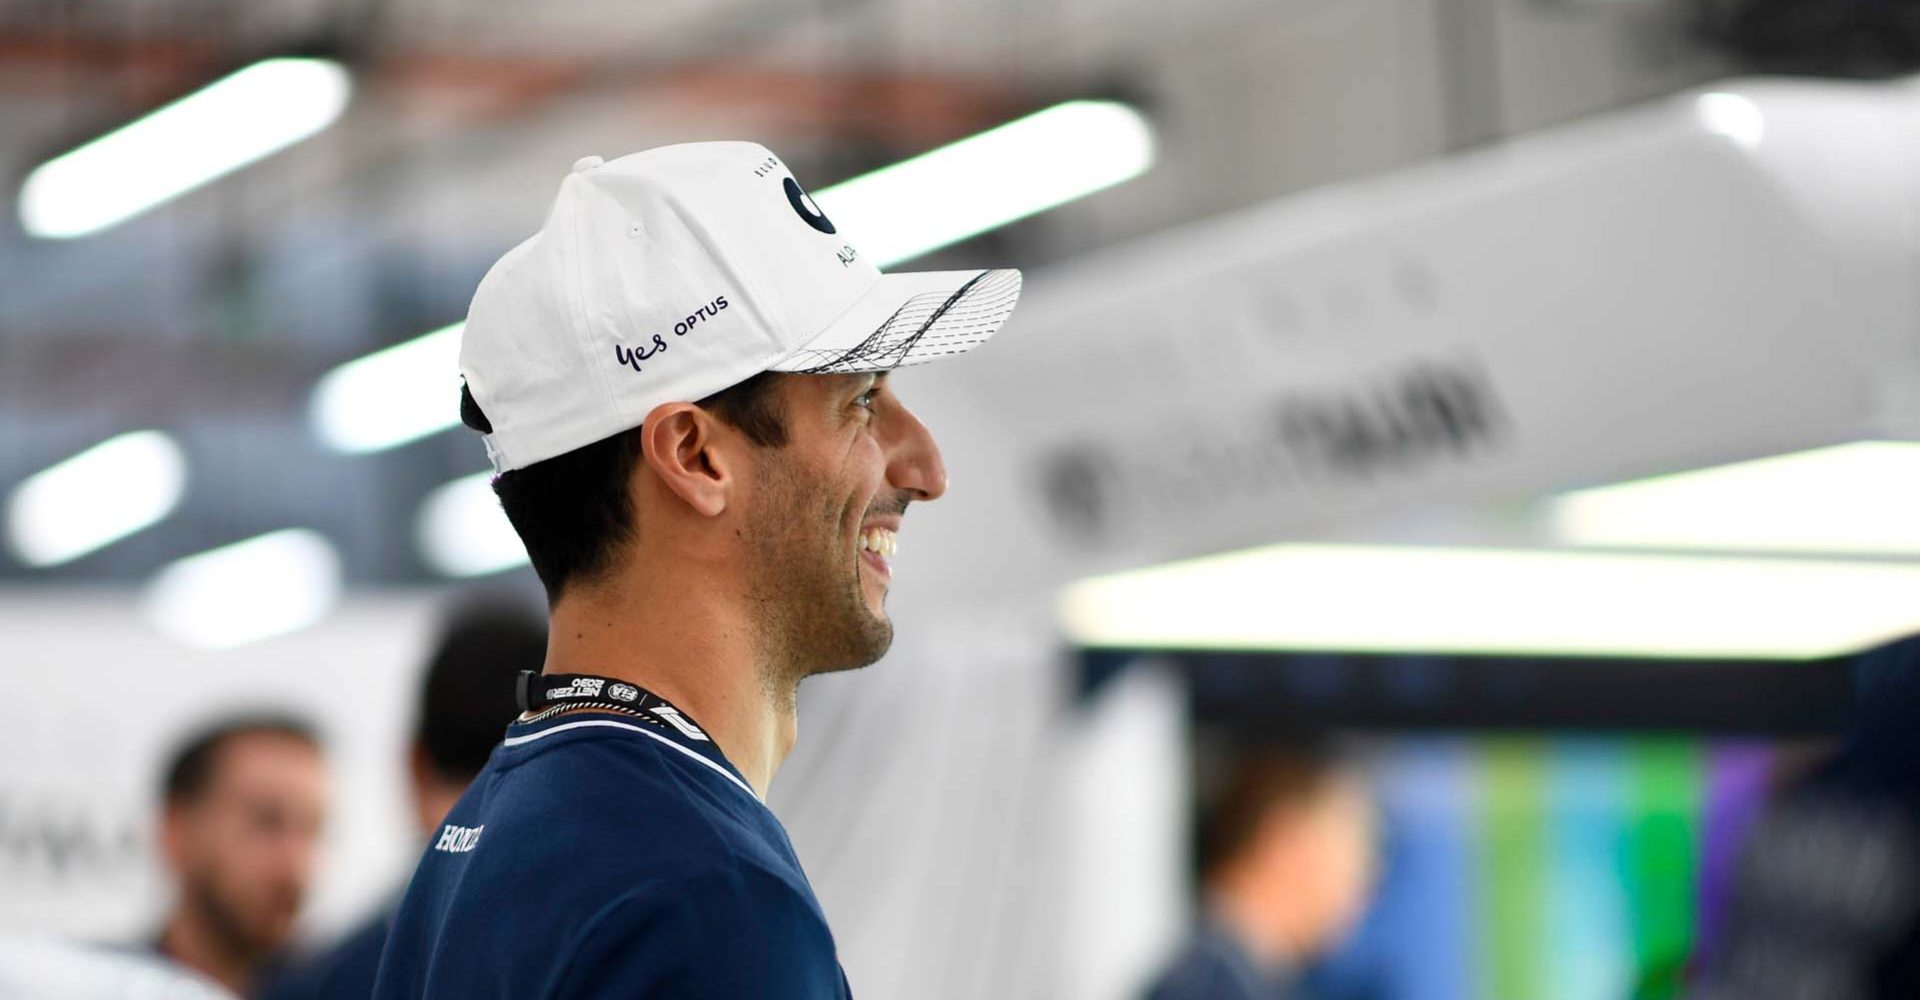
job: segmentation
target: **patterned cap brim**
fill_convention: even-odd
[[[885,371],[962,354],[989,339],[1012,313],[1022,286],[1022,275],[1017,269],[993,269],[976,272],[911,272],[883,275],[872,291],[796,354],[772,366],[772,370],[813,374]]]

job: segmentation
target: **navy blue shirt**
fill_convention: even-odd
[[[562,1000],[566,998],[847,998],[850,994],[826,921],[782,826],[697,724],[668,708],[661,719],[593,712],[563,713],[542,723],[516,724],[429,844],[393,920],[373,995],[376,1000]]]

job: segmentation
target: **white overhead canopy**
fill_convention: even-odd
[[[1920,400],[1920,314],[1910,280],[1920,262],[1912,226],[1920,170],[1920,93],[1914,86],[1750,81],[1727,84],[1382,179],[1311,192],[1097,255],[1031,282],[1020,314],[979,358],[901,379],[947,448],[954,497],[906,520],[903,583],[922,565],[939,571],[907,589],[960,594],[1041,593],[1072,576],[1301,537],[1347,519],[1445,502],[1512,501],[1637,477],[1911,431]]]

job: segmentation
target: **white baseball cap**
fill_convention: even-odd
[[[698,400],[765,371],[812,373],[882,371],[962,353],[987,340],[1011,314],[1022,283],[1014,269],[881,274],[838,232],[773,153],[750,142],[702,142],[656,148],[609,161],[589,156],[573,164],[540,231],[504,255],[483,278],[471,304],[460,350],[463,420],[483,433],[496,472],[526,467],[635,427],[660,403]]]

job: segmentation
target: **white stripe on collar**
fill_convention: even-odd
[[[505,738],[503,744],[510,747],[527,743],[564,731],[588,727],[609,727],[633,731],[657,741],[713,770],[748,793],[757,801],[762,801],[752,788],[729,770],[697,752],[682,745],[669,738],[636,725],[609,719],[592,719],[566,723],[534,733]]]

